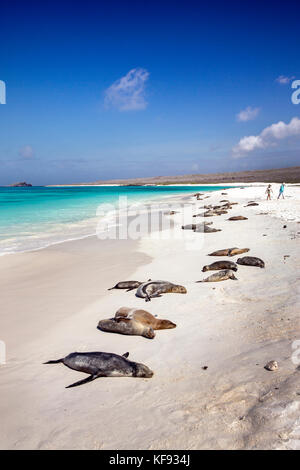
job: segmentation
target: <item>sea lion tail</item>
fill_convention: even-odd
[[[106,289],[109,291],[115,289],[115,287],[111,287],[113,288]]]
[[[56,360],[51,360],[47,362],[46,362],[42,364],[55,364],[63,362],[63,359],[60,359]]]

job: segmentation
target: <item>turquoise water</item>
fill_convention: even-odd
[[[134,187],[104,186],[100,187],[94,186],[80,187],[46,187],[12,188],[0,187],[0,254],[19,252],[42,248],[50,244],[91,235],[95,233],[95,220],[97,207],[101,204],[117,204],[119,196],[126,196],[129,203],[148,202],[153,199],[172,195],[226,189],[226,187],[176,186]]]

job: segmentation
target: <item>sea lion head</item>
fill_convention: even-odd
[[[158,320],[158,325],[159,329],[171,329],[176,328],[176,324],[168,320],[161,319],[163,320]]]
[[[173,293],[178,293],[185,294],[187,293],[187,289],[183,286],[177,285],[173,287],[172,290]]]
[[[154,373],[150,368],[143,364],[139,363],[135,363],[135,368],[134,375],[135,377],[146,378],[151,378],[154,374]]]
[[[202,270],[202,272],[210,271],[209,270],[209,266],[204,266]]]
[[[230,279],[233,280],[237,280],[237,278],[235,276],[233,271],[232,270],[228,270],[228,274]]]

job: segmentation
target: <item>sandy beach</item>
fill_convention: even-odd
[[[208,221],[223,231],[207,234],[186,232],[184,237],[173,238],[166,229],[161,237],[144,236],[136,240],[99,240],[95,237],[58,244],[39,251],[2,256],[0,262],[1,307],[0,339],[6,343],[6,365],[0,365],[0,449],[300,449],[299,401],[300,345],[294,345],[300,338],[299,305],[300,186],[287,185],[285,200],[276,201],[279,184],[273,185],[273,201],[266,201],[264,182],[244,187],[208,193],[202,202],[192,197],[175,196],[171,199],[178,212],[172,219],[175,225],[170,231],[179,233],[183,221],[182,204],[189,204],[196,215],[204,204],[215,204],[226,199],[237,203],[228,214],[205,219],[201,217],[184,221],[190,223]],[[74,351],[105,351],[123,355],[127,350],[132,360],[146,364],[155,372],[152,379],[122,378],[100,378],[88,384],[72,389],[64,388],[85,375],[61,365],[43,365],[46,361],[63,357]],[[144,309],[161,318],[166,318],[177,324],[176,329],[157,331],[153,341],[139,336],[126,336],[98,331],[97,326],[99,319],[110,318],[123,306]],[[202,273],[202,267],[219,259],[206,256],[213,251],[237,246],[250,249],[249,255],[265,260],[266,268],[240,266],[236,274],[239,282],[195,283],[213,273]],[[107,290],[119,281],[132,279],[146,282],[149,278],[166,280],[187,287],[187,295],[166,294],[147,303],[134,295],[136,291]],[[271,373],[263,368],[272,359],[278,362],[279,370]],[[231,222],[228,217],[244,215],[248,220]],[[256,201],[260,206],[245,207],[248,201]]]

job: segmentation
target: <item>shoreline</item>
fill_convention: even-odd
[[[69,223],[61,222],[56,224],[56,231],[60,233],[62,229],[68,230],[72,230],[78,229],[78,225],[82,224],[82,230],[91,232],[89,233],[74,234],[65,235],[67,238],[59,240],[42,240],[46,233],[47,235],[47,230],[40,232],[32,237],[24,239],[24,243],[29,242],[33,240],[37,243],[44,243],[42,246],[30,247],[23,249],[17,249],[13,251],[0,252],[0,258],[3,256],[30,252],[39,251],[52,246],[63,243],[70,242],[95,236],[97,236],[95,228],[101,220],[96,215],[95,215],[77,221],[73,223]],[[177,194],[165,194],[155,195],[151,194],[136,200],[132,200],[128,199],[128,207],[133,206],[148,206],[150,200],[153,204],[160,202],[172,203],[173,199],[177,200],[178,197],[184,197],[190,194],[187,190],[186,194],[182,193],[181,195]],[[108,211],[100,222],[108,222],[114,213],[114,211]],[[116,210],[118,214],[124,209],[117,207]],[[113,206],[118,202],[108,203]],[[55,234],[51,234],[51,230],[50,232],[51,236],[55,237]],[[48,235],[50,237],[49,232]]]
[[[227,215],[212,218],[213,226],[223,230],[217,234],[188,234],[182,239],[144,237],[139,240],[97,240],[92,237],[10,257],[1,257],[0,274],[5,315],[1,318],[0,331],[7,339],[7,366],[0,366],[0,408],[3,424],[0,434],[0,447],[8,449],[190,449],[299,448],[297,421],[299,406],[298,388],[299,372],[291,360],[293,341],[300,338],[297,282],[299,242],[299,188],[293,188],[293,199],[269,204],[267,209],[276,215],[259,215],[265,208],[264,194],[255,188],[242,189],[226,189],[229,200],[239,202],[229,215],[247,215],[248,221],[228,222]],[[63,356],[75,350],[86,351],[99,350],[122,354],[129,350],[131,359],[147,364],[154,372],[153,379],[101,379],[76,389],[66,390],[65,386],[84,376],[63,366],[44,366],[43,362]],[[158,331],[154,340],[100,332],[95,328],[100,318],[111,318],[120,306],[144,308],[160,318],[168,318],[178,325],[174,330]],[[201,273],[202,265],[215,261],[207,257],[208,252],[229,246],[249,246],[251,255],[263,258],[266,262],[266,270],[241,266],[237,272],[238,282],[228,281],[216,284],[195,284],[209,273]],[[187,286],[188,295],[167,294],[146,304],[131,292],[105,290],[117,282],[127,279],[164,279]],[[296,217],[283,230],[280,208]],[[268,360],[279,360],[279,372],[266,372],[264,366]],[[209,194],[208,204],[217,202],[221,197],[218,191]],[[175,229],[181,230],[182,213],[174,216]],[[244,201],[256,199],[260,206],[244,208]],[[204,202],[191,200],[196,210]],[[177,203],[184,199],[177,194]]]

